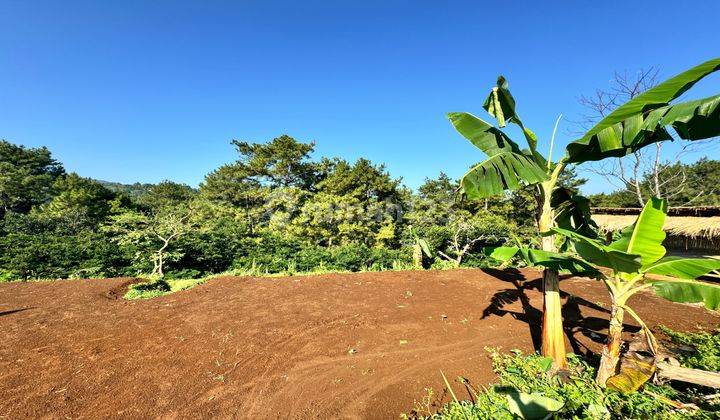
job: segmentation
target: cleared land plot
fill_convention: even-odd
[[[161,417],[317,418],[395,418],[423,396],[425,387],[435,388],[437,397],[444,397],[440,368],[450,379],[461,375],[477,385],[494,381],[486,347],[532,351],[539,332],[542,301],[538,271],[526,270],[516,273],[474,270],[340,274],[282,278],[217,278],[193,289],[146,301],[127,301],[119,299],[130,279],[88,280],[0,284],[0,417]],[[585,279],[563,280],[568,345],[577,353],[599,350],[607,324],[607,296],[601,283]],[[651,327],[660,323],[681,330],[720,326],[720,317],[699,307],[669,303],[646,293],[634,298],[633,306]],[[628,330],[638,331],[629,319]]]

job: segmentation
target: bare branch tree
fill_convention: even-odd
[[[174,211],[155,214],[151,220],[149,230],[160,242],[159,248],[154,251],[151,259],[153,263],[153,269],[151,276],[158,275],[161,279],[164,275],[164,266],[167,250],[171,242],[188,232],[190,226],[187,222],[191,215],[189,211],[182,212]]]
[[[443,252],[438,250],[438,255],[444,259],[453,263],[455,267],[460,267],[462,261],[465,256],[477,242],[490,239],[498,240],[496,238],[485,235],[473,236],[474,226],[470,223],[466,221],[458,221],[453,224],[453,236],[450,242],[448,252],[454,254],[454,257],[450,256]]]

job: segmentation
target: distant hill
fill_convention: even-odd
[[[130,184],[124,184],[120,183],[101,180],[95,180],[110,190],[114,192],[124,193],[134,199],[137,198],[145,192],[155,184],[136,183]]]

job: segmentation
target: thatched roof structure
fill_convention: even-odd
[[[676,216],[667,216],[664,226],[664,229],[668,235],[681,236],[692,238],[720,238],[720,216],[702,217]],[[599,228],[605,232],[613,232],[621,230],[635,222],[637,215],[597,214],[593,214],[592,219],[597,223]]]
[[[697,206],[695,207],[670,207],[668,210],[668,216],[706,217],[720,216],[720,206]],[[618,208],[596,207],[591,208],[593,214],[604,215],[639,215],[642,209],[640,208]]]

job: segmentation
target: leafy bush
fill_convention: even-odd
[[[201,273],[218,273],[226,271],[232,266],[236,255],[244,251],[240,233],[232,229],[220,229],[211,231],[191,232],[181,237],[176,244],[176,249],[180,250],[181,258],[168,264],[168,272],[184,269],[192,270]]]
[[[154,280],[130,286],[128,291],[123,298],[127,299],[146,299],[159,296],[166,294],[172,290],[170,284],[164,279]]]
[[[297,270],[306,272],[315,270],[321,267],[327,267],[331,265],[332,259],[332,254],[329,248],[317,246],[305,246],[296,254],[294,260],[296,263]]]
[[[236,255],[232,264],[232,268],[246,269],[253,266],[257,266],[271,273],[279,273],[284,271],[288,268],[288,263],[302,249],[302,244],[298,241],[284,238],[278,235],[267,234],[256,237],[251,237],[243,238],[239,241]]]
[[[15,275],[11,271],[2,269],[0,269],[0,281],[11,281],[16,279]]]
[[[7,277],[14,279],[57,278],[113,276],[128,274],[129,264],[125,254],[115,245],[104,239],[101,235],[90,233],[79,235],[59,235],[41,232],[36,234],[20,233],[13,233],[0,238],[0,265],[6,273]]]
[[[341,271],[352,271],[389,269],[398,261],[410,261],[409,251],[404,249],[396,250],[377,247],[372,248],[363,244],[357,245],[347,245],[330,248],[306,244],[296,239],[267,234],[254,238],[243,238],[239,251],[232,264],[233,269],[248,270],[254,267],[262,272],[273,273],[298,272],[310,272],[319,269]]]
[[[133,300],[136,299],[148,299],[165,295],[172,292],[176,292],[189,289],[205,282],[209,278],[208,277],[195,279],[190,278],[180,279],[158,279],[130,286],[128,291],[124,296],[125,299]]]

